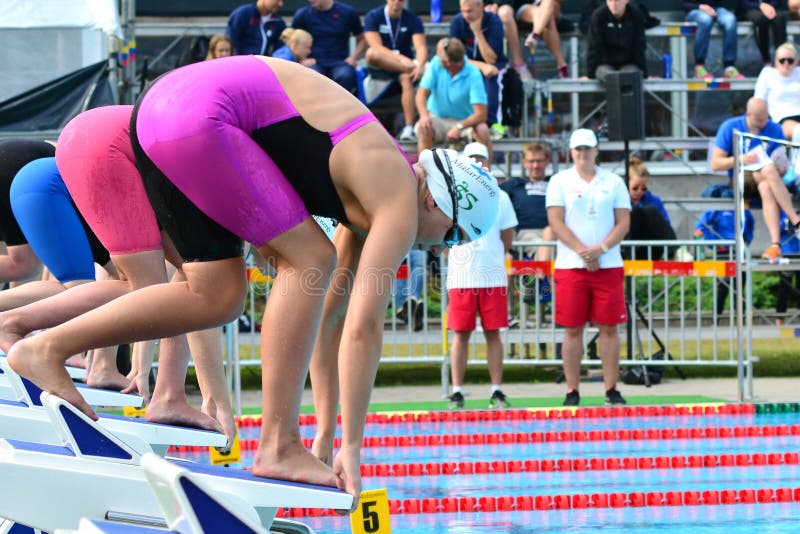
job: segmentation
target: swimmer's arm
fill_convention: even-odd
[[[310,368],[310,375],[318,429],[317,436],[330,436],[331,441],[334,436],[339,399],[338,361],[339,347],[355,271],[363,245],[363,239],[341,224],[337,228],[333,240],[337,253],[337,266],[326,294],[320,328],[314,348]]]
[[[405,223],[397,213],[379,220],[374,220],[363,247],[355,276],[353,288],[344,325],[339,355],[339,373],[342,413],[342,449],[360,450],[363,437],[365,419],[370,396],[382,350],[383,324],[397,269],[412,243],[415,230],[403,227]]]

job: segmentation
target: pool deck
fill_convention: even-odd
[[[620,384],[619,389],[629,399],[636,397],[665,397],[665,403],[674,402],[671,398],[680,397],[704,397],[711,401],[723,401],[734,402],[738,400],[738,381],[732,378],[718,379],[697,379],[681,380],[668,371],[668,376],[662,383],[649,387]],[[376,387],[373,392],[372,403],[439,402],[444,401],[440,385],[426,385],[424,386],[408,386]],[[800,378],[755,378],[754,383],[755,398],[750,402],[800,402]],[[563,397],[566,392],[566,384],[544,383],[509,383],[502,386],[513,407],[515,398],[525,399],[540,398],[544,401]],[[486,384],[469,384],[464,387],[467,401],[488,398],[490,394],[490,385]],[[580,390],[583,397],[602,397],[604,393],[602,383],[591,381],[583,381]],[[241,404],[245,407],[256,407],[261,405],[260,390],[248,390],[243,392]],[[306,388],[303,397],[303,405],[312,405],[311,389]],[[194,405],[200,405],[200,394],[195,389],[190,395]]]

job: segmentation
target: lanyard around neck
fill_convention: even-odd
[[[401,26],[402,18],[402,11],[398,21],[396,30],[393,34],[391,23],[391,20],[388,13],[388,5],[384,9],[385,20],[388,27],[390,40],[391,40],[391,49],[397,49],[397,43],[399,36]]]

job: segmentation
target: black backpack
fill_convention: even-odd
[[[208,53],[210,38],[204,35],[200,35],[193,38],[183,52],[176,63],[176,67],[180,67],[205,60]]]
[[[507,68],[503,78],[502,103],[502,115],[503,125],[511,127],[519,127],[522,121],[524,98],[524,91],[522,82],[516,69],[510,67]]]

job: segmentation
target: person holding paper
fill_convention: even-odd
[[[772,244],[762,253],[762,258],[775,262],[781,257],[779,220],[781,209],[785,212],[796,233],[800,236],[800,217],[795,210],[789,193],[781,177],[786,171],[785,157],[778,157],[783,152],[781,145],[772,141],[766,142],[761,139],[751,138],[745,140],[746,149],[739,159],[745,170],[745,181],[744,194],[751,197],[760,196],[763,214]],[[760,98],[753,97],[748,100],[745,114],[724,121],[718,130],[712,151],[711,168],[715,171],[728,170],[729,180],[733,178],[734,162],[734,132],[739,131],[778,140],[784,140],[783,131],[780,125],[770,120],[766,101]]]

